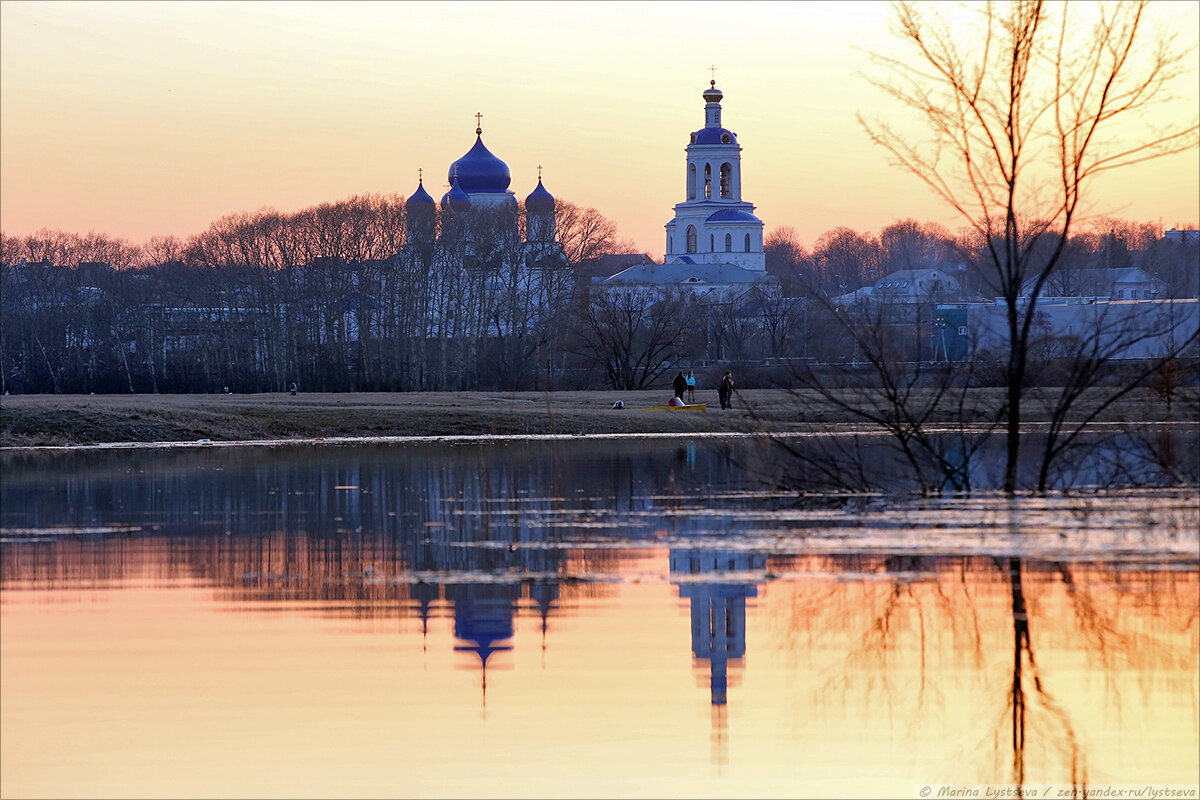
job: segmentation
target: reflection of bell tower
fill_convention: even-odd
[[[672,548],[669,556],[671,577],[678,584],[680,597],[690,599],[690,608],[692,650],[695,666],[708,665],[714,732],[720,740],[719,751],[724,745],[723,733],[727,723],[724,712],[727,701],[730,666],[740,667],[746,651],[746,599],[757,596],[757,581],[747,582],[752,578],[765,579],[766,555],[753,553],[684,548]],[[728,573],[728,580],[721,580],[723,573]]]
[[[727,702],[728,670],[731,660],[736,664],[745,654],[746,599],[758,596],[756,583],[715,582],[708,580],[726,572],[765,571],[765,555],[739,552],[683,549],[673,549],[670,554],[670,567],[672,576],[700,577],[705,579],[679,582],[679,597],[690,599],[692,651],[696,660],[709,662],[711,699],[713,705],[723,705]]]

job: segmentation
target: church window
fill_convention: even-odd
[[[732,252],[732,235],[727,233],[725,236],[725,252]]]
[[[697,231],[695,227],[689,225],[686,234],[687,238],[686,253],[697,253]]]
[[[749,233],[746,233],[744,239],[744,252],[751,253],[751,237]]]
[[[668,236],[668,252],[674,252],[673,241],[673,237]]]
[[[704,173],[704,193],[705,199],[711,199],[712,183],[712,175],[711,164],[706,163]]]
[[[688,171],[687,196],[689,200],[694,200],[696,197],[696,168],[695,164],[689,164]]]
[[[721,165],[720,170],[720,197],[723,199],[728,199],[732,197],[731,186],[731,175],[732,171],[731,164],[727,162]]]
[[[709,252],[715,252],[714,236],[710,234],[710,245]]]

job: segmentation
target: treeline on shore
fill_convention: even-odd
[[[508,218],[476,214],[469,224],[439,217],[428,239],[411,235],[402,197],[367,195],[287,213],[267,209],[223,217],[193,237],[155,237],[140,245],[105,235],[43,231],[23,237],[0,236],[0,390],[13,393],[281,391],[294,382],[310,391],[481,390],[645,388],[676,365],[760,367],[764,361],[849,362],[858,356],[829,303],[807,303],[854,290],[894,271],[934,265],[956,269],[968,285],[980,243],[936,225],[902,219],[875,235],[836,227],[805,248],[791,228],[777,228],[766,236],[767,271],[776,278],[720,302],[674,289],[593,292],[591,281],[642,259],[601,212],[558,200],[555,211],[557,249],[531,250],[525,239],[525,215],[520,207]],[[1197,243],[1164,238],[1161,225],[1106,219],[1072,239],[1063,270],[1102,266],[1140,266],[1163,281],[1169,297],[1197,294]],[[911,342],[903,358],[928,359],[929,309],[917,310],[916,322],[898,325],[890,340]],[[978,281],[971,291],[986,298],[989,287]]]

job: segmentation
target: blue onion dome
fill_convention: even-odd
[[[710,82],[710,88],[706,89],[702,95],[706,102],[720,102],[723,97],[723,93],[715,87],[715,79]]]
[[[441,207],[444,212],[448,211],[452,213],[464,212],[470,210],[472,203],[470,197],[459,185],[457,180],[453,180],[450,189],[441,199]]]
[[[451,165],[448,175],[451,179],[456,174],[462,190],[468,193],[501,193],[507,190],[511,181],[511,174],[508,166],[501,160],[492,154],[482,143],[481,130],[477,128],[477,139],[475,144],[466,154]]]
[[[405,204],[406,210],[409,214],[418,213],[425,213],[432,214],[436,209],[436,202],[427,192],[423,187],[423,182],[419,181],[418,189],[407,199]]]
[[[527,197],[525,203],[527,213],[553,213],[555,209],[555,199],[544,187],[539,176],[537,187]]]

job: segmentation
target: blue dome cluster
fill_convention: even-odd
[[[467,193],[501,193],[507,190],[511,181],[511,174],[508,166],[486,148],[482,142],[481,135],[477,134],[477,141],[467,153],[451,165],[448,174],[448,180],[453,181],[456,177],[461,190]]]
[[[526,211],[530,213],[553,213],[555,209],[555,199],[544,187],[539,176],[537,187],[527,197],[525,203]]]

